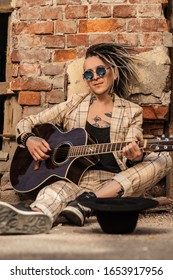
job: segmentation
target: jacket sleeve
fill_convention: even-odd
[[[62,122],[64,117],[66,105],[66,102],[63,102],[63,103],[55,105],[51,108],[48,108],[35,115],[31,115],[26,117],[19,121],[19,122],[16,127],[16,135],[17,141],[21,134],[31,132],[33,127],[37,124],[47,123],[51,123],[59,125],[61,125]]]
[[[55,124],[59,126],[63,125],[65,119],[69,117],[66,116],[71,113],[82,101],[88,94],[89,93],[85,93],[83,94],[75,94],[68,99],[68,100],[63,102],[59,104],[57,104],[50,108],[48,108],[42,111],[37,114],[28,116],[19,121],[19,122],[16,127],[16,137],[17,141],[23,133],[26,133],[31,132],[33,127],[38,124],[49,123]]]

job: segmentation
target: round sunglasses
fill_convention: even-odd
[[[100,77],[102,77],[106,74],[106,70],[110,68],[111,67],[97,66],[96,70],[95,71],[93,70],[86,70],[83,74],[83,78],[87,80],[88,81],[92,80],[94,76],[94,72],[95,73]]]

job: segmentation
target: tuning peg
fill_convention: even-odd
[[[170,135],[169,138],[171,140],[173,140],[173,135]]]
[[[161,140],[165,140],[166,138],[165,134],[162,134],[161,136]]]

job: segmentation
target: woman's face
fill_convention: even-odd
[[[117,77],[117,73],[115,69],[109,66],[109,64],[105,62],[100,58],[97,56],[91,56],[86,59],[84,63],[84,72],[86,71],[88,72],[89,70],[90,78],[92,79],[88,80],[84,77],[84,78],[92,93],[93,93],[96,95],[108,94],[111,90],[114,84],[114,81]],[[104,70],[105,70],[105,74],[101,71],[101,75],[99,77],[99,70]],[[102,68],[103,66],[104,68],[104,69]],[[98,74],[96,72],[97,70]]]

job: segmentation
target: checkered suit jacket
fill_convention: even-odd
[[[31,130],[36,124],[47,123],[51,122],[52,123],[62,127],[64,131],[68,131],[75,128],[85,128],[86,121],[90,102],[91,95],[89,93],[85,94],[75,94],[70,98],[66,101],[56,105],[41,112],[36,115],[32,115],[25,118],[21,120],[18,124],[16,128],[16,134],[17,138],[23,133],[27,132],[31,132]],[[110,138],[112,143],[125,141],[129,142],[135,139],[136,135],[142,135],[142,108],[138,105],[121,98],[115,95],[114,107],[113,108],[111,124],[110,133]],[[127,168],[125,163],[127,159],[123,158],[121,151],[113,153],[121,170],[125,170]]]

